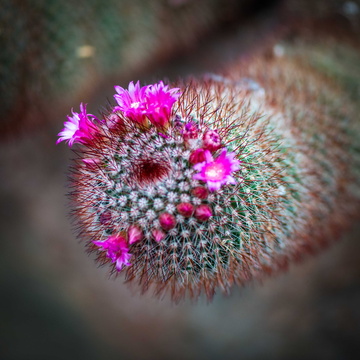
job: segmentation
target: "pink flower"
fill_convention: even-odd
[[[56,143],[66,140],[68,141],[68,145],[71,146],[75,143],[86,143],[87,141],[92,139],[98,130],[92,120],[97,118],[91,114],[87,114],[86,109],[86,104],[80,103],[80,113],[77,113],[72,110],[73,116],[67,116],[68,120],[64,124],[64,129],[58,134],[59,138]]]
[[[209,150],[205,150],[205,161],[201,163],[193,165],[195,170],[199,171],[199,173],[194,175],[193,178],[199,180],[206,182],[210,191],[215,191],[219,190],[222,185],[229,184],[235,184],[236,181],[232,175],[233,172],[239,170],[240,166],[239,167],[240,161],[234,158],[236,154],[234,152],[228,153],[226,149],[224,149],[217,159],[216,157],[215,161]]]
[[[157,84],[140,87],[140,82],[138,81],[134,86],[134,82],[130,82],[127,90],[119,86],[114,86],[117,93],[114,97],[118,104],[118,106],[114,107],[114,112],[119,111],[123,112],[125,116],[134,121],[141,124],[145,124],[147,117],[152,124],[161,128],[166,128],[170,118],[173,105],[180,95],[178,88],[168,89],[168,86],[161,81]]]
[[[168,85],[163,85],[165,84],[161,81],[157,84],[151,85],[147,87],[146,92],[146,104],[147,108],[146,112],[147,116],[152,124],[161,128],[166,128],[169,122],[173,105],[176,102],[180,95],[179,88],[168,89]]]
[[[129,261],[132,255],[128,253],[129,249],[127,245],[126,240],[123,236],[114,236],[110,236],[107,240],[103,241],[93,241],[93,243],[107,252],[107,256],[112,260],[112,262],[116,263],[116,268],[120,271],[124,266],[130,266],[131,264]]]
[[[115,89],[118,94],[114,95],[115,99],[119,106],[114,107],[114,111],[121,111],[126,116],[133,121],[142,124],[146,123],[146,106],[147,102],[146,93],[148,86],[140,87],[140,83],[138,80],[137,83],[130,82],[127,90],[119,86],[115,86]]]

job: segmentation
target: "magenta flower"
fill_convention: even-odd
[[[68,141],[68,145],[71,146],[75,143],[84,143],[87,141],[93,139],[94,135],[98,130],[92,120],[97,118],[91,114],[87,114],[86,108],[86,104],[80,103],[80,113],[77,113],[72,110],[73,116],[67,116],[68,120],[64,124],[64,129],[58,134],[59,138],[56,143],[57,144],[62,141]]]
[[[130,266],[131,264],[129,261],[132,255],[128,253],[129,249],[125,238],[121,236],[115,236],[110,236],[107,240],[103,241],[93,241],[93,243],[107,252],[107,257],[109,257],[112,262],[116,263],[116,268],[120,271],[124,266]]]
[[[123,112],[125,116],[134,121],[141,124],[145,124],[147,117],[152,124],[161,128],[166,128],[170,118],[173,104],[174,104],[180,95],[179,88],[168,89],[168,86],[161,81],[157,84],[140,87],[140,82],[138,81],[134,86],[134,82],[130,82],[127,90],[119,86],[114,86],[117,93],[114,97],[118,104],[118,106],[114,107],[114,111],[119,111]]]
[[[119,86],[115,86],[115,89],[118,94],[115,94],[114,97],[119,106],[114,106],[114,111],[121,111],[126,116],[133,121],[142,124],[146,121],[146,106],[147,102],[146,93],[148,86],[140,87],[140,83],[138,80],[137,83],[130,82],[127,90]]]
[[[161,128],[166,128],[169,122],[173,105],[176,102],[180,95],[179,88],[168,89],[168,85],[163,85],[165,84],[161,81],[157,84],[149,85],[146,90],[146,104],[147,108],[146,112],[147,116],[152,124]]]
[[[239,170],[240,166],[239,167],[240,161],[234,158],[236,154],[234,152],[228,153],[226,149],[224,149],[217,159],[216,157],[215,161],[209,150],[205,150],[205,156],[206,160],[204,162],[194,165],[194,169],[200,172],[193,176],[194,179],[201,180],[207,183],[208,187],[210,191],[215,191],[219,190],[222,185],[229,184],[235,184],[236,181],[232,175],[233,172]]]

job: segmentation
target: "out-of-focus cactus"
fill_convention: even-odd
[[[180,52],[183,54],[188,49],[195,45],[199,38],[212,31],[218,24],[234,20],[249,0],[195,0],[180,1],[164,0],[157,1],[135,0],[93,0],[72,2],[55,0],[22,1],[2,0],[0,11],[0,85],[2,116],[0,127],[1,136],[10,131],[14,132],[26,125],[28,130],[34,125],[53,118],[52,110],[60,104],[67,104],[81,93],[82,95],[100,81],[112,76],[126,77],[151,66]]]

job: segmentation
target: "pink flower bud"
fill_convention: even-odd
[[[197,124],[191,121],[189,123],[185,124],[184,128],[182,132],[183,137],[185,141],[189,140],[190,139],[196,139],[198,136],[199,130]]]
[[[201,205],[197,207],[195,211],[195,216],[200,222],[208,220],[212,215],[212,211],[211,208],[207,205]]]
[[[152,235],[153,235],[156,242],[159,242],[164,239],[165,235],[165,234],[162,230],[158,229],[154,229],[156,230],[153,230]]]
[[[196,197],[202,199],[206,199],[208,195],[209,192],[208,191],[205,187],[199,186],[197,187],[196,187],[192,190],[192,194]]]
[[[97,168],[99,166],[100,162],[100,160],[95,158],[85,158],[82,160],[87,168],[92,170]]]
[[[178,212],[185,217],[189,217],[193,214],[194,210],[194,206],[192,204],[188,203],[180,203],[177,207]]]
[[[205,150],[201,148],[194,150],[191,154],[189,158],[189,162],[194,165],[195,164],[204,162],[206,160],[205,155]]]
[[[111,223],[111,221],[112,217],[110,212],[108,211],[104,211],[106,212],[101,213],[99,219],[101,224],[110,225]]]
[[[217,131],[215,130],[209,130],[205,132],[203,136],[203,145],[206,150],[215,151],[221,148],[221,139]]]
[[[165,230],[169,230],[175,227],[176,223],[176,219],[175,218],[172,214],[167,213],[163,213],[159,216],[159,220],[161,227]]]
[[[136,242],[141,240],[143,238],[143,234],[141,230],[135,225],[131,225],[128,230],[128,234],[129,244],[132,244]]]

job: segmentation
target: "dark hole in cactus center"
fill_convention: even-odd
[[[168,175],[170,170],[170,166],[168,162],[164,159],[152,158],[145,158],[140,160],[135,164],[134,175],[134,179],[137,183],[141,185],[152,184],[156,183]]]

